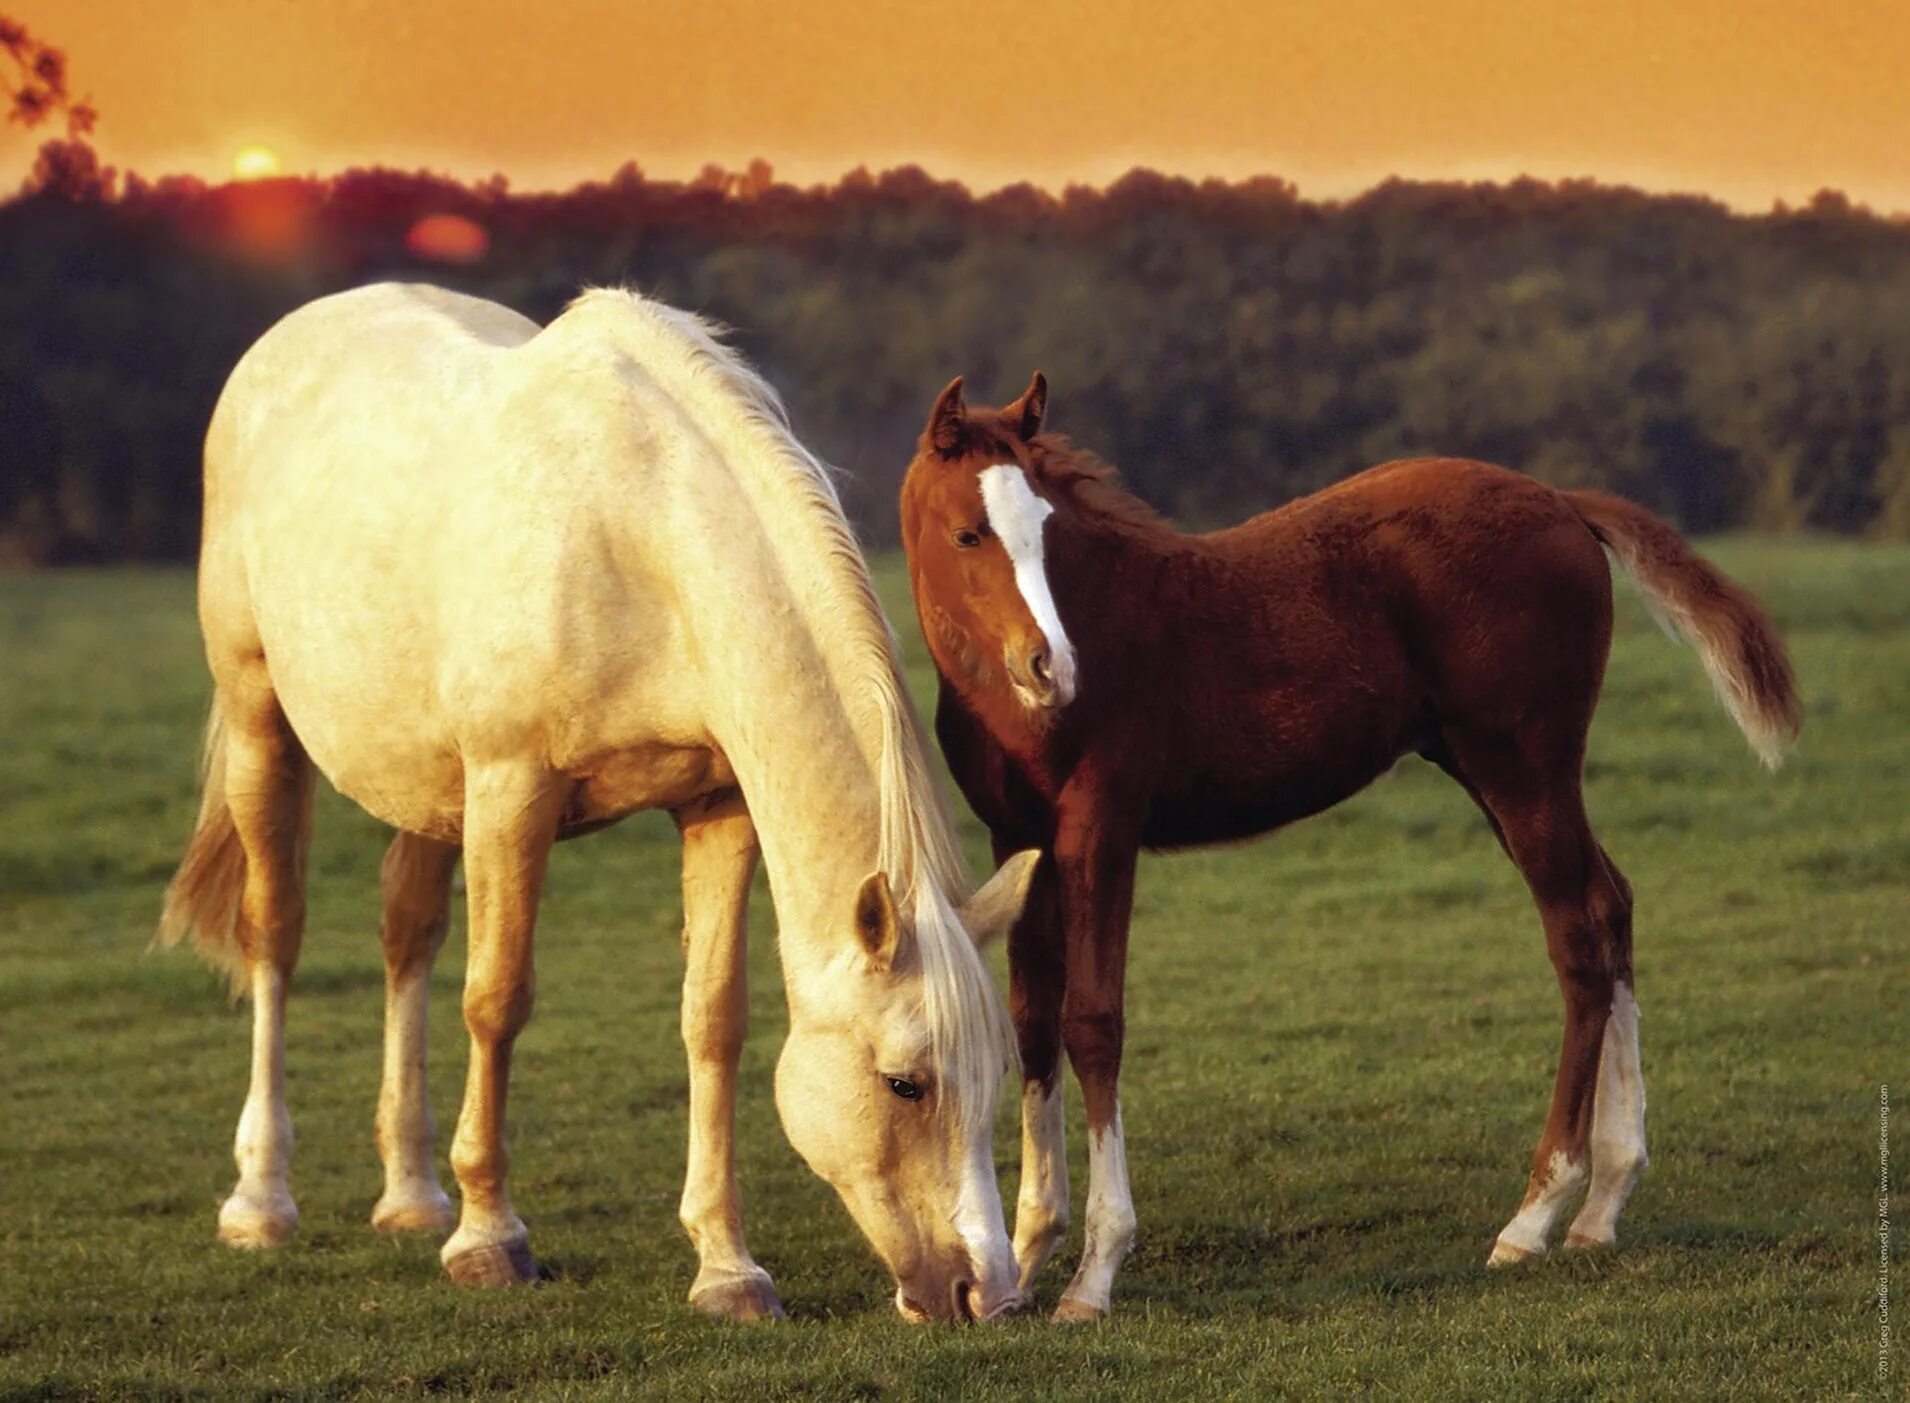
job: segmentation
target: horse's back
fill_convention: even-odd
[[[1500,732],[1541,711],[1584,725],[1602,673],[1611,621],[1610,576],[1600,546],[1560,493],[1519,473],[1470,460],[1420,459],[1384,464],[1204,540],[1225,565],[1229,604],[1203,636],[1225,638],[1185,669],[1208,679],[1175,729],[1224,759],[1169,777],[1152,843],[1168,846],[1242,836],[1319,812],[1358,790],[1404,754],[1433,743],[1443,725],[1458,722]]]
[[[669,719],[639,661],[667,667],[673,627],[665,604],[612,526],[628,515],[645,461],[641,376],[614,357],[492,304],[431,288],[381,285],[317,301],[270,330],[235,370],[209,433],[201,614],[216,679],[261,672],[308,752],[335,785],[391,824],[440,836],[455,836],[466,765],[492,754],[541,754],[608,745],[601,737],[556,734],[579,714],[612,730],[637,711]]]

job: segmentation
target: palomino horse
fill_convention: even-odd
[[[1065,1232],[1068,1208],[1057,1053],[1064,1044],[1083,1089],[1091,1142],[1085,1251],[1057,1317],[1099,1317],[1134,1230],[1117,1093],[1123,1031],[1123,979],[1137,850],[1225,842],[1265,832],[1339,803],[1413,751],[1445,769],[1475,801],[1533,892],[1565,1001],[1565,1028],[1554,1095],[1523,1203],[1490,1254],[1494,1266],[1542,1254],[1565,1202],[1589,1176],[1590,1193],[1566,1240],[1571,1247],[1613,1242],[1617,1216],[1646,1162],[1628,884],[1589,828],[1580,791],[1586,739],[1613,626],[1608,549],[1700,654],[1733,718],[1770,765],[1798,726],[1799,706],[1786,654],[1759,605],[1645,511],[1604,494],[1557,491],[1495,466],[1447,459],[1389,463],[1227,531],[1180,534],[1119,488],[1106,467],[1041,429],[1046,389],[1041,376],[1005,411],[967,413],[956,380],[937,402],[902,491],[902,525],[921,624],[942,678],[936,727],[955,777],[1002,852],[1034,846],[1050,850],[1010,944],[1011,998],[1023,1060],[1024,1161],[1014,1242],[1025,1292]]]
[[[220,1237],[239,1247],[278,1244],[297,1223],[286,1175],[293,1137],[282,1086],[284,1002],[301,940],[313,769],[399,832],[383,866],[388,1035],[376,1130],[387,1182],[372,1221],[382,1229],[449,1227],[453,1213],[435,1175],[424,1081],[427,974],[445,929],[451,870],[462,852],[469,892],[468,1081],[451,1155],[463,1206],[441,1258],[454,1281],[498,1285],[534,1276],[526,1232],[507,1195],[504,1113],[513,1042],[531,1015],[533,926],[550,844],[645,808],[668,808],[682,832],[691,1141],[680,1216],[701,1258],[691,1302],[731,1318],[780,1313],[773,1285],[744,1245],[731,1142],[734,1083],[745,1017],[745,906],[759,845],[774,887],[791,1028],[776,1071],[777,1104],[791,1144],[836,1191],[897,1280],[897,1304],[910,1318],[990,1317],[1019,1299],[992,1162],[991,1117],[1013,1035],[974,942],[1013,923],[1035,860],[1012,862],[959,914],[966,877],[866,570],[823,468],[793,440],[771,389],[691,316],[622,292],[589,292],[544,330],[503,307],[425,287],[377,286],[318,301],[284,319],[247,353],[225,389],[209,431],[199,609],[215,688],[202,815],[167,900],[162,940],[193,936],[255,999],[251,1087],[237,1131],[238,1184],[219,1212]]]

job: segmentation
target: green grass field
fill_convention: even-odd
[[[1810,711],[1801,751],[1778,777],[1764,775],[1712,698],[1693,654],[1664,640],[1621,587],[1620,633],[1590,754],[1593,821],[1638,890],[1637,947],[1653,1161],[1611,1252],[1488,1275],[1482,1260],[1518,1200],[1550,1090],[1560,1015],[1539,927],[1518,879],[1457,787],[1415,760],[1338,810],[1254,846],[1145,861],[1133,936],[1125,1107],[1141,1234],[1105,1326],[909,1329],[892,1312],[886,1278],[830,1194],[792,1155],[775,1120],[769,1076],[784,1019],[766,892],[755,899],[753,1026],[738,1117],[750,1239],[792,1312],[784,1327],[723,1328],[683,1304],[695,1260],[674,1219],[685,1141],[685,1070],[676,1035],[678,906],[674,830],[652,814],[557,852],[539,933],[539,1010],[519,1046],[513,1105],[514,1195],[552,1279],[539,1290],[466,1295],[440,1277],[434,1241],[381,1239],[366,1223],[380,1180],[371,1141],[381,1007],[375,872],[385,833],[334,795],[321,800],[308,931],[288,1031],[301,1235],[274,1254],[236,1255],[213,1240],[246,1073],[248,1018],[188,955],[146,953],[160,895],[195,813],[194,765],[207,688],[185,572],[0,576],[0,1395],[379,1397],[428,1393],[688,1397],[1259,1397],[1391,1393],[1415,1397],[1901,1397],[1907,1361],[1878,1378],[1879,1085],[1910,1090],[1910,549],[1835,542],[1714,542],[1715,558],[1765,596],[1795,651]],[[457,933],[437,971],[433,1101],[446,1143],[463,1073]],[[897,560],[879,570],[923,699],[930,685]],[[1077,1228],[1040,1290],[1052,1308],[1079,1242],[1084,1168],[1078,1106],[1071,1121]],[[997,1150],[1012,1203],[1017,1142],[1005,1110]]]

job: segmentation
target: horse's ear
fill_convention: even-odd
[[[1040,431],[1044,420],[1047,400],[1047,383],[1043,374],[1037,369],[1024,396],[1003,410],[1003,418],[1023,442],[1031,441]]]
[[[960,910],[960,918],[978,949],[1007,934],[1018,920],[1025,906],[1041,856],[1040,851],[1030,849],[1015,854],[1006,860],[992,877]]]
[[[855,920],[858,937],[872,964],[881,971],[893,968],[902,953],[904,933],[888,879],[884,873],[878,871],[865,878],[858,891],[855,906]]]
[[[958,456],[963,446],[967,432],[965,403],[963,397],[963,377],[958,375],[950,382],[937,399],[929,417],[926,432],[927,441],[938,453],[950,457]]]

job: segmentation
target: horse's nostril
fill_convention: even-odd
[[[1044,685],[1052,685],[1053,679],[1050,654],[1046,648],[1037,648],[1029,658],[1029,671],[1035,680]]]
[[[954,1319],[959,1322],[972,1322],[978,1317],[973,1303],[974,1283],[967,1279],[958,1279],[952,1284],[951,1293]]]

